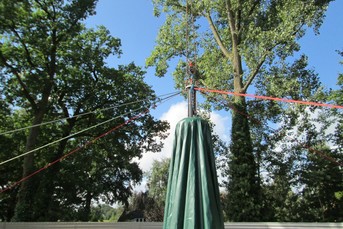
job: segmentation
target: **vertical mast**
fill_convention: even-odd
[[[188,86],[187,84],[186,88],[188,91],[188,117],[192,117],[196,115],[196,92],[194,89],[194,87],[196,79],[196,71],[195,57],[196,53],[191,54],[192,50],[192,46],[191,37],[195,35],[193,34],[192,34],[194,27],[194,16],[192,10],[192,0],[187,0],[186,3],[186,18],[187,22],[186,41],[186,60],[187,64],[186,71],[188,82]],[[190,60],[190,59],[190,58],[194,60]]]

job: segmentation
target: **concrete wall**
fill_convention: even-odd
[[[162,229],[162,223],[143,222],[141,223],[102,223],[62,222],[52,222],[30,223],[12,223],[0,222],[0,229],[51,229],[57,229],[55,228],[64,229]],[[305,229],[324,228],[328,228],[343,229],[343,223],[225,223],[225,229],[293,229],[298,228]]]

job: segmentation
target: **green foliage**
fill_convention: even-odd
[[[40,124],[47,113],[53,101],[51,100],[53,91],[56,87],[56,75],[60,73],[59,69],[64,65],[61,62],[62,58],[58,55],[59,50],[63,50],[63,43],[80,32],[81,26],[80,21],[94,13],[96,0],[88,0],[81,3],[74,1],[41,1],[25,0],[13,2],[7,1],[2,1],[0,7],[1,12],[6,11],[0,18],[1,43],[0,44],[0,64],[3,73],[0,79],[7,84],[4,94],[7,101],[15,106],[26,109],[32,117],[32,125]],[[33,202],[32,198],[35,192],[37,186],[32,181],[24,181],[18,193],[18,202],[16,209],[15,219],[22,221],[29,221],[33,220],[28,209],[32,207]],[[33,149],[38,143],[39,127],[34,127],[29,130],[25,148],[25,152]],[[34,155],[28,155],[24,158],[23,165],[23,175],[27,176],[35,170],[34,159]]]
[[[145,219],[151,222],[162,222],[163,220],[166,195],[169,170],[170,159],[164,159],[160,161],[155,160],[153,161],[151,170],[146,173],[147,185],[148,189],[144,192],[140,192],[134,193],[125,209],[124,213],[120,218],[121,221],[126,221],[128,216],[134,212],[140,212],[144,214]]]
[[[343,197],[343,191],[338,191],[340,192],[335,192],[335,198],[339,200],[341,200]]]
[[[169,68],[168,63],[176,57],[180,59],[173,74],[177,88],[184,88],[186,73],[185,68],[187,59],[196,60],[197,69],[203,74],[198,84],[208,88],[245,93],[254,85],[257,94],[306,100],[325,100],[325,95],[315,73],[307,68],[307,58],[303,56],[290,65],[287,61],[289,57],[300,48],[297,42],[305,33],[306,29],[313,28],[317,33],[330,0],[319,1],[313,0],[309,1],[295,0],[287,1],[221,0],[217,1],[201,0],[186,1],[170,0],[153,0],[156,17],[163,13],[167,16],[165,23],[160,29],[156,46],[145,63],[149,66],[155,66],[157,76],[164,76]],[[246,102],[244,98],[236,97],[232,98],[209,93],[204,95],[207,103],[215,109],[232,109],[232,136],[229,153],[224,157],[229,161],[224,171],[227,177],[228,205],[224,204],[230,220],[239,221],[250,221],[271,219],[291,221],[300,217],[291,215],[283,215],[283,210],[265,217],[263,212],[268,211],[268,203],[263,200],[261,171],[268,166],[275,166],[273,172],[277,171],[279,162],[291,162],[291,166],[285,170],[295,174],[297,163],[302,160],[298,154],[300,144],[294,144],[290,148],[284,142],[282,147],[292,152],[289,157],[279,151],[275,156],[275,148],[286,136],[282,130],[290,130],[301,121],[300,114],[306,110],[302,107],[291,108],[271,102],[252,101]],[[297,195],[286,189],[283,197],[286,202],[297,199]],[[308,136],[314,132],[315,127],[306,122],[297,136],[307,132],[306,128],[310,127]],[[275,123],[283,126],[274,131],[263,126]],[[270,187],[266,186],[266,190],[280,186],[276,183]],[[297,207],[288,205],[282,209],[295,209]],[[271,200],[281,202],[282,200]]]
[[[308,161],[302,174],[302,182],[305,186],[302,192],[304,203],[304,208],[309,209],[305,212],[303,212],[303,217],[304,221],[312,221],[313,216],[316,220],[324,222],[342,221],[343,209],[343,200],[336,199],[335,194],[343,189],[343,171],[338,166],[334,166],[331,161],[323,160],[319,155],[311,154],[308,157]],[[329,149],[321,148],[321,152],[337,160],[339,156],[329,152]]]
[[[197,55],[197,66],[204,74],[203,84],[211,88],[233,90],[234,61],[233,56],[233,32],[237,33],[239,41],[238,45],[239,53],[246,68],[241,77],[243,86],[247,85],[249,79],[259,74],[262,67],[274,62],[275,57],[286,58],[299,48],[295,40],[304,35],[306,25],[317,30],[321,24],[323,15],[329,1],[317,2],[313,0],[309,2],[297,1],[244,1],[244,5],[241,1],[231,1],[230,12],[233,17],[231,22],[235,24],[235,28],[231,28],[225,1],[189,1],[187,7],[185,1],[174,1],[154,0],[156,15],[166,12],[166,20],[159,33],[156,47],[147,61],[148,66],[155,65],[157,76],[164,76],[168,67],[168,61],[174,57],[185,56],[189,45],[197,45],[198,54],[192,49],[192,55]],[[181,62],[175,72],[176,84],[179,88],[183,83],[185,75]],[[192,25],[185,23],[192,12],[195,18],[195,32]],[[212,22],[215,30],[211,30],[209,26]],[[187,41],[187,31],[192,33]]]
[[[257,176],[257,166],[254,158],[252,154],[252,147],[249,128],[248,121],[241,113],[246,114],[245,105],[236,106],[237,113],[233,113],[233,122],[231,136],[231,142],[230,149],[231,153],[228,164],[229,169],[227,173],[229,181],[227,185],[227,189],[229,194],[228,201],[227,215],[231,221],[259,221],[260,217],[260,191],[259,182]],[[239,209],[244,209],[241,211],[236,211]],[[240,198],[240,202],[236,200]],[[245,201],[242,201],[243,197]]]
[[[108,205],[104,204],[99,204],[101,205],[92,206],[91,210],[90,221],[97,222],[117,222],[117,221],[119,217],[122,213],[123,209],[120,207],[114,208]]]
[[[150,197],[155,198],[160,202],[165,200],[166,191],[168,179],[168,175],[169,169],[170,159],[164,159],[160,161],[155,160],[153,161],[151,170],[147,175],[149,194]]]
[[[25,144],[25,133],[16,133],[12,135],[12,136],[8,134],[0,135],[0,162],[4,161],[17,155],[23,151],[23,144]],[[0,124],[0,132],[3,133],[9,129],[18,128],[25,126],[28,122],[29,117],[25,112],[17,111],[11,112],[8,105],[5,101],[1,100],[0,101],[2,108],[0,112],[1,119]],[[17,193],[18,193],[18,187],[8,191],[0,196],[1,207],[0,212],[0,220],[5,221],[10,221],[13,216]],[[20,163],[12,163],[7,166],[0,166],[1,179],[0,184],[1,189],[8,188],[8,181],[14,181],[19,179],[22,174],[21,167]]]
[[[315,206],[321,205],[317,208],[321,210],[317,213],[319,218],[324,221],[337,220],[342,220],[342,201],[343,185],[342,168],[337,166],[333,167],[333,164],[324,164],[318,160],[316,156],[312,156],[309,166],[320,177],[314,186],[311,193],[310,205]],[[343,133],[342,135],[343,127],[343,113],[339,110],[332,110],[326,115],[330,115],[336,124],[334,132],[329,136],[334,146],[328,154],[339,163],[342,163],[343,159]],[[343,74],[339,73],[337,81],[338,89],[330,91],[329,98],[331,100],[336,104],[342,104],[343,100]],[[338,50],[338,54],[343,57],[343,52]],[[321,168],[316,167],[316,163],[320,164]],[[342,60],[339,64],[343,64]],[[318,195],[322,195],[319,198]]]
[[[343,112],[339,110],[334,110],[333,113],[337,119],[338,124],[336,127],[335,132],[333,137],[336,145],[337,145],[337,151],[342,154],[343,142]],[[343,73],[340,73],[338,77],[337,83],[338,89],[334,90],[331,91],[329,98],[335,102],[333,103],[339,104],[343,104]],[[343,56],[343,51],[338,51],[338,52],[342,58]],[[343,61],[341,61],[340,64],[343,65]]]
[[[148,220],[151,221],[162,222],[164,215],[164,209],[166,196],[168,179],[169,171],[170,159],[164,159],[160,161],[154,160],[152,166],[151,171],[147,174],[148,184],[148,202],[145,208],[145,214]]]
[[[48,148],[26,156],[23,161],[24,175],[28,175],[34,170],[42,167],[109,130],[125,122],[129,118],[134,117],[151,106],[156,97],[150,86],[144,83],[144,71],[133,63],[115,68],[108,67],[106,61],[111,55],[120,56],[120,39],[112,37],[107,29],[101,26],[96,29],[87,29],[82,22],[87,16],[94,14],[96,0],[76,1],[58,1],[25,0],[21,1],[1,1],[0,6],[1,11],[9,11],[0,16],[1,34],[0,53],[1,81],[6,87],[0,87],[3,96],[1,102],[7,112],[8,122],[1,121],[0,129],[5,131],[24,126],[38,125],[43,122],[58,119],[65,119],[53,124],[31,128],[18,139],[13,135],[0,136],[7,139],[3,160],[64,137],[65,139]],[[132,193],[132,182],[139,182],[143,176],[138,164],[131,159],[140,157],[144,151],[158,152],[163,144],[155,138],[163,139],[167,136],[163,132],[170,126],[166,123],[156,120],[148,114],[95,142],[78,153],[71,156],[37,175],[35,179],[29,179],[21,185],[17,202],[12,201],[1,217],[9,220],[6,211],[13,215],[13,202],[17,205],[14,220],[23,221],[90,220],[92,202],[101,200],[106,203],[120,202],[125,204]],[[7,179],[2,181],[1,186],[5,187],[16,180],[20,180],[22,173],[20,166],[8,164],[2,168]],[[67,138],[71,134],[108,120],[114,117],[118,119],[78,135]],[[17,188],[6,200],[13,200],[18,191]],[[16,116],[13,107],[19,112],[26,111],[23,116]],[[127,103],[131,105],[118,106]],[[96,113],[87,113],[100,110]]]

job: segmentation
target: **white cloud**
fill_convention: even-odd
[[[144,153],[142,158],[139,160],[140,168],[145,172],[149,171],[152,166],[152,162],[155,160],[160,160],[164,158],[169,158],[172,152],[175,129],[178,122],[187,116],[188,110],[188,105],[186,101],[183,101],[170,106],[169,110],[161,115],[160,120],[167,120],[170,124],[169,135],[164,141],[163,139],[164,146],[161,152],[157,153]],[[228,142],[230,138],[231,121],[229,113],[215,112],[211,112],[210,117],[211,121],[215,124],[214,131],[223,141]],[[318,130],[323,128],[326,134],[334,132],[334,129],[338,123],[333,121],[329,126],[324,127],[322,123],[314,122]],[[134,188],[137,191],[141,191],[146,189],[146,179],[143,179],[142,183]],[[310,115],[313,120],[315,120],[321,115],[317,112],[313,112],[307,111]],[[217,175],[219,175],[218,180],[220,182],[224,179],[221,175],[219,171],[217,171]],[[297,132],[298,128],[296,126],[292,131]],[[303,137],[301,134],[299,138]]]
[[[328,116],[328,115],[327,111],[321,109],[317,109],[313,111],[312,111],[308,108],[306,108],[304,112],[298,117],[298,123],[304,122],[305,117],[311,125],[315,126],[317,132],[322,134],[322,137],[324,137],[334,133],[336,129],[338,124],[337,117],[333,116]],[[297,143],[306,142],[308,132],[306,131],[308,130],[299,130],[300,125],[298,124],[291,129],[289,130],[288,131],[287,135],[289,136],[286,140],[286,144],[293,141],[296,140],[295,142]],[[332,140],[327,140],[326,143],[328,146],[333,148],[337,147],[334,142],[330,141]],[[277,148],[281,150],[280,146]]]
[[[214,129],[214,133],[218,135],[223,141],[228,142],[230,138],[229,130],[230,130],[229,120],[231,121],[229,117],[230,116],[223,116],[216,112],[212,112],[210,117],[211,121],[215,124]]]
[[[163,141],[164,145],[164,146],[161,152],[157,153],[147,152],[149,153],[144,153],[142,158],[139,160],[140,168],[145,172],[150,170],[151,169],[152,163],[154,160],[160,160],[164,158],[169,158],[171,155],[173,143],[174,134],[176,125],[179,121],[187,116],[188,109],[187,107],[187,103],[185,102],[181,102],[175,104],[171,106],[167,112],[163,113],[161,117],[160,116],[160,120],[165,120],[169,122],[170,126],[169,132],[168,130],[169,136]]]
[[[143,154],[142,158],[138,161],[141,169],[145,172],[149,171],[151,169],[153,161],[171,157],[173,146],[175,128],[178,122],[187,116],[188,112],[188,105],[186,101],[183,101],[170,106],[169,110],[161,115],[160,120],[165,120],[169,122],[170,128],[168,132],[169,136],[164,140],[163,139],[164,146],[160,153],[155,153],[149,152]],[[210,117],[211,121],[215,124],[214,131],[217,135],[221,137],[222,140],[227,141],[229,140],[229,116],[224,116],[216,112],[211,112]],[[135,191],[142,191],[146,189],[146,179],[143,179],[142,183],[135,186]],[[218,175],[220,174],[218,171]]]
[[[143,171],[149,171],[151,168],[153,160],[160,160],[164,158],[168,158],[171,156],[173,144],[175,128],[178,122],[187,116],[188,109],[187,105],[189,104],[185,101],[171,105],[169,110],[161,115],[160,120],[167,120],[170,124],[169,136],[163,141],[164,146],[161,152],[157,153],[144,153],[142,158],[139,161],[140,166]],[[227,141],[229,138],[229,124],[228,126],[229,116],[223,116],[216,112],[211,112],[210,117],[211,121],[215,124],[214,131],[217,135],[221,137],[222,140]]]

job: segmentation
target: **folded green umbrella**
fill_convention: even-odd
[[[192,117],[181,120],[176,127],[172,158],[170,163],[164,220],[163,229],[169,229],[173,228],[178,229],[203,229],[201,228],[211,229],[224,228],[223,216],[220,201],[219,190],[211,137],[211,131],[208,122],[198,117]]]

